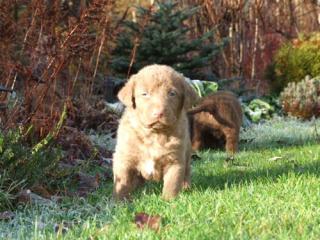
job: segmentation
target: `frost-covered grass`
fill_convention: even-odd
[[[320,192],[320,149],[317,136],[313,131],[314,123],[307,122],[303,123],[292,119],[284,120],[274,120],[259,126],[255,126],[242,134],[242,139],[254,139],[241,144],[241,151],[237,156],[234,165],[224,167],[225,153],[221,152],[206,151],[199,153],[202,159],[193,163],[192,187],[190,191],[181,193],[177,199],[169,202],[163,201],[160,196],[161,184],[149,184],[135,193],[134,201],[129,203],[115,204],[110,200],[112,189],[112,183],[106,183],[87,199],[77,198],[64,199],[62,203],[54,203],[48,206],[34,206],[17,209],[15,218],[9,221],[0,221],[0,239],[54,239],[58,238],[69,239],[320,239],[320,210],[319,206]],[[161,215],[162,221],[159,233],[149,229],[139,230],[132,221],[136,212],[143,212],[154,215]]]
[[[74,230],[80,226],[81,226],[81,231],[85,232],[87,226],[91,228],[92,223],[99,225],[112,220],[112,212],[114,207],[109,200],[109,194],[105,195],[98,190],[87,199],[82,198],[66,199],[61,203],[54,203],[46,205],[42,205],[29,207],[21,207],[17,209],[15,218],[7,222],[0,222],[0,239],[54,239],[63,233],[58,231],[68,232],[70,228]],[[100,219],[96,219],[98,215]]]
[[[250,127],[244,130],[242,130],[241,135],[242,148],[246,149],[282,147],[296,145],[302,145],[306,143],[314,143],[320,141],[320,119],[314,119],[310,121],[303,121],[293,118],[275,118],[271,120],[264,123],[258,124],[254,124]]]
[[[116,143],[116,139],[113,137],[114,133],[109,133],[99,134],[95,132],[90,132],[88,135],[90,139],[94,144],[98,146],[105,147],[107,150],[112,151],[115,147]]]

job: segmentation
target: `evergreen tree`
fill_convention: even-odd
[[[152,8],[137,7],[137,21],[124,21],[125,30],[119,36],[116,47],[113,52],[111,66],[115,73],[121,74],[122,76],[126,76],[130,70],[130,74],[136,72],[145,65],[156,63],[169,65],[182,73],[186,76],[193,78],[201,78],[199,71],[202,67],[210,65],[213,58],[221,49],[225,45],[226,41],[220,44],[214,43],[212,30],[196,39],[192,39],[188,36],[191,29],[183,22],[190,18],[197,12],[198,7],[183,10],[177,9],[177,4],[170,1],[166,3],[158,3]],[[134,55],[134,62],[130,68],[130,61]]]

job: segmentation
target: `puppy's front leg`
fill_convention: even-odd
[[[120,200],[127,199],[129,198],[132,191],[139,185],[141,177],[137,175],[135,170],[133,169],[125,168],[123,167],[119,168],[115,168],[114,166],[114,183],[113,196],[116,200]]]
[[[172,199],[173,198],[178,194],[182,187],[183,183],[184,175],[185,171],[185,167],[180,165],[181,164],[176,164],[169,166],[167,170],[164,175],[164,184],[163,188],[162,197],[166,200]]]

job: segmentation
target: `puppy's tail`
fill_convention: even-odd
[[[207,112],[211,114],[215,114],[217,111],[218,110],[214,107],[212,106],[211,105],[209,110],[208,106],[204,105],[200,105],[200,106],[195,107],[190,110],[189,109],[187,113],[190,115],[192,115],[202,112]]]
[[[211,114],[216,120],[219,124],[226,126],[230,128],[234,128],[234,125],[227,120],[221,116],[216,106],[209,104],[211,105],[207,105],[203,104],[204,105],[200,105],[188,111],[188,115],[194,115],[201,112],[205,112]]]

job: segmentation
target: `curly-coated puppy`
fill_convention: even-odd
[[[184,79],[184,77],[169,66],[161,65],[150,65],[142,69],[136,74],[132,76],[118,94],[120,101],[125,104],[126,109],[120,121],[117,133],[117,144],[113,159],[114,187],[113,193],[115,198],[119,200],[129,197],[130,193],[141,183],[145,180],[153,180],[158,181],[163,180],[164,184],[162,193],[163,199],[170,199],[176,196],[182,188],[190,186],[190,173],[191,145],[190,136],[188,130],[188,121],[186,111],[190,108],[197,99],[197,94],[188,84]]]
[[[239,134],[242,121],[242,112],[241,105],[237,98],[233,93],[226,91],[219,91],[206,97],[193,109],[188,112],[192,142],[192,146],[193,150],[198,150],[204,148],[220,148],[224,146],[227,152],[232,155],[238,150]]]

